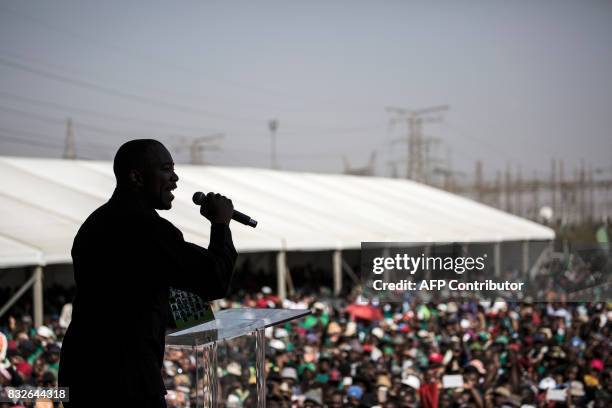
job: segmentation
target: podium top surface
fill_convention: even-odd
[[[268,327],[284,323],[284,322],[297,319],[305,316],[311,313],[310,309],[274,309],[252,308],[235,308],[231,309],[225,309],[214,314],[217,319],[230,320],[236,319],[243,320],[245,319],[262,321],[264,323],[264,327]]]
[[[298,310],[288,309],[262,309],[238,308],[234,309],[226,309],[215,313],[215,320],[201,324],[166,335],[166,346],[197,346],[204,345],[221,340],[227,340],[244,335],[248,334],[256,330],[276,325],[305,316],[311,313],[309,309],[302,309]]]

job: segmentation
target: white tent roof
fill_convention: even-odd
[[[490,242],[524,240],[551,240],[555,233],[549,228],[452,194],[407,180],[276,171],[262,169],[177,165],[178,187],[172,210],[159,212],[183,231],[185,239],[206,246],[208,242],[208,222],[203,219],[190,199],[194,191],[216,191],[232,198],[235,207],[258,220],[259,226],[253,229],[233,223],[234,242],[239,251],[296,250],[359,248],[362,241],[429,242]],[[111,162],[4,157],[0,158],[0,267],[71,262],[70,253],[73,239],[80,225],[91,212],[108,200],[114,189],[115,182]]]

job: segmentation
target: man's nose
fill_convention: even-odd
[[[179,178],[177,174],[175,173],[177,172],[173,172],[172,174],[171,181],[176,182],[180,179]]]

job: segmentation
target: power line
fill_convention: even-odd
[[[340,153],[336,154],[322,154],[306,155],[302,156],[298,155],[294,155],[280,154],[280,157],[290,158],[291,162],[306,161],[333,161],[335,163],[341,162],[343,155]],[[269,156],[269,152],[256,152],[243,150],[237,151],[227,150],[223,149],[223,155],[235,159],[235,160],[243,163],[254,156],[267,157]],[[215,154],[220,152],[211,152]],[[259,164],[258,167],[262,167]]]
[[[53,63],[38,57],[15,52],[3,51],[3,56],[18,62],[42,69],[43,68],[55,73],[59,72],[63,75],[87,79],[91,81],[95,81],[100,82],[100,76],[97,72],[91,73],[76,69],[72,66],[61,64]],[[134,85],[147,91],[151,91],[162,94],[164,99],[168,96],[176,98],[181,101],[198,101],[193,104],[197,104],[204,99],[210,100],[210,98],[204,98],[202,94],[197,94],[188,92],[164,89],[154,86],[157,82],[146,81],[146,83],[142,82],[140,77],[119,77],[115,74],[112,79],[115,86],[128,89],[133,89]],[[223,101],[234,104],[236,100],[215,95],[215,101]],[[254,106],[261,108],[259,104]],[[142,94],[141,91],[136,93]]]
[[[429,137],[424,137],[422,129],[424,123],[441,121],[440,117],[435,115],[446,111],[450,108],[446,105],[413,110],[396,107],[387,107],[386,111],[394,115],[393,121],[405,120],[408,128],[408,132],[405,139],[407,146],[408,159],[406,165],[406,177],[419,182],[428,182],[430,160],[429,153],[429,147],[434,139]]]
[[[35,141],[39,141],[46,142],[49,138],[49,136],[34,132],[15,129],[8,128],[4,127],[0,127],[0,131],[9,133],[10,134],[17,134],[23,135],[27,137],[34,138]],[[79,147],[90,147],[96,149],[114,149],[116,146],[107,145],[102,143],[83,142],[79,143]],[[58,145],[62,145],[61,141],[57,141]]]
[[[341,158],[343,154],[339,153],[320,152],[322,153],[300,153],[296,154],[288,153],[280,153],[281,157],[293,159],[301,159],[324,158]],[[255,155],[263,157],[269,157],[269,152],[249,150],[250,149],[224,149],[223,152],[242,154]]]
[[[387,123],[380,122],[376,123],[370,123],[358,126],[346,127],[334,127],[315,125],[291,122],[287,124],[288,127],[295,126],[309,130],[313,130],[322,132],[343,133],[352,133],[383,129]]]
[[[202,73],[186,67],[172,63],[167,60],[122,47],[115,44],[110,44],[91,37],[87,38],[79,34],[51,24],[43,20],[32,17],[5,7],[0,7],[3,10],[17,17],[37,24],[47,29],[86,43],[92,42],[107,48],[116,50],[130,57],[145,60],[149,63],[152,61],[160,65],[164,65],[173,69],[177,69],[192,75],[199,80],[203,79],[213,82],[220,82],[235,87],[243,89],[251,89],[261,93],[265,93],[276,96],[280,96],[293,98],[301,100],[301,97],[281,93],[258,87],[254,87],[250,84],[245,84],[240,82],[217,78],[219,79],[202,78]]]
[[[342,153],[330,153],[328,151],[318,153],[314,152],[310,153],[281,153],[279,156],[290,159],[307,159],[330,158],[337,158],[342,157]],[[233,148],[225,149],[224,147],[222,154],[228,153],[235,154],[252,155],[264,157],[268,157],[270,152],[259,151],[248,149]],[[0,131],[2,131],[14,134],[20,134],[31,137],[37,138],[43,140],[45,140],[49,137],[40,133],[15,129],[4,127],[0,127]],[[86,146],[94,148],[114,149],[117,146],[98,143],[84,142],[79,142],[78,147]],[[38,118],[52,120],[56,123],[64,125],[66,123],[61,119],[52,119],[44,116]],[[81,129],[82,125],[80,123],[74,122],[78,124],[78,129]],[[211,151],[211,153],[222,153],[217,151]],[[61,141],[58,141],[58,146],[61,146]],[[0,110],[4,110],[4,108],[0,106]],[[25,114],[27,112],[20,112]],[[37,117],[39,115],[32,115]]]
[[[230,116],[220,113],[197,109],[188,106],[168,102],[126,92],[88,81],[72,78],[59,74],[37,68],[15,61],[10,60],[0,56],[0,65],[2,65],[57,81],[70,84],[79,87],[117,97],[134,101],[148,105],[174,110],[180,113],[201,116],[206,116],[219,119],[228,120],[233,122],[237,120],[252,123],[262,124],[263,120],[239,116]],[[298,124],[288,122],[287,127],[298,127],[315,129],[320,132],[341,133],[348,133],[368,130],[378,126],[378,124],[369,124],[357,127],[337,128],[330,128],[325,126]],[[303,133],[295,132],[285,132],[286,134],[303,135]]]
[[[17,131],[9,129],[0,128],[0,140],[8,142],[31,146],[51,148],[58,151],[58,154],[62,149],[62,145],[61,141],[54,143],[49,143],[36,139],[18,138],[2,133],[5,131],[41,136],[30,132]],[[281,154],[280,156],[299,161],[302,160],[321,160],[338,159],[343,156],[340,154],[319,154],[316,153],[312,154]],[[251,156],[268,156],[269,152],[256,151],[245,149],[224,149],[222,154],[232,157],[238,157],[243,158]],[[100,147],[111,150],[115,147],[79,143],[79,149],[85,148],[99,151]],[[96,158],[86,157],[79,153],[78,158],[83,158],[94,159]],[[209,153],[222,153],[217,151],[212,151]]]
[[[77,70],[73,67],[50,62],[43,59],[19,53],[4,51],[4,57],[13,59],[15,61],[40,67],[42,65],[54,72],[60,72],[64,75],[70,74],[73,77],[89,78],[93,75]],[[348,132],[366,130],[384,126],[384,122],[380,123],[363,125],[356,127],[347,127],[335,128],[334,125],[316,125],[291,122],[292,125],[307,129],[322,130],[328,130],[340,132]],[[166,89],[153,87],[148,82],[144,87],[148,90],[150,90],[174,97],[180,98],[180,100],[191,99],[201,100],[203,96],[190,93],[178,92],[174,90],[170,91]],[[132,87],[135,83],[134,78],[126,79],[127,78],[117,79],[116,76],[113,80],[119,85],[124,84]],[[221,100],[231,103],[235,103],[235,100],[220,98],[217,94],[214,101]],[[274,108],[273,110],[283,114],[291,114],[284,109],[280,108]],[[255,105],[248,105],[261,109],[262,107],[260,103]],[[338,108],[334,105],[334,112]],[[218,131],[210,129],[206,131]],[[329,108],[324,110],[328,112]]]
[[[21,138],[17,138],[9,135],[6,135],[0,132],[0,139],[7,142],[33,146],[51,148],[61,151],[61,144],[52,144],[34,140],[29,140]]]
[[[58,118],[0,105],[0,111],[16,114],[52,124],[64,126],[65,122],[65,118]],[[342,159],[342,153],[330,153],[327,151],[319,153],[301,153],[295,154],[287,153],[278,155],[282,158],[293,160],[311,160]],[[81,121],[73,121],[78,130],[87,130],[116,137],[133,137],[133,136],[122,132],[89,124]],[[270,153],[256,151],[245,149],[224,149],[223,153],[232,156],[238,154],[266,156]],[[43,138],[47,136],[17,130],[4,128],[3,129],[12,133],[23,134]],[[98,149],[101,147],[106,150],[114,150],[118,146],[110,145],[92,144],[91,149]],[[88,142],[78,142],[79,148],[85,147],[89,148]],[[212,151],[209,153],[220,153]]]
[[[32,67],[28,65],[13,61],[0,57],[0,65],[7,66],[19,70],[83,88],[134,101],[145,104],[173,110],[184,114],[201,115],[227,120],[238,120],[261,123],[261,120],[257,119],[234,116],[234,117],[218,113],[193,108],[181,105],[144,97],[104,86],[88,81],[73,78]]]
[[[44,115],[37,114],[9,107],[0,106],[0,111],[5,111],[3,112],[18,114],[24,116],[29,117],[45,122],[56,124],[63,124],[63,120],[48,116]]]
[[[506,151],[497,147],[484,139],[478,138],[458,128],[455,124],[446,121],[441,124],[456,134],[475,143],[480,147],[484,147],[490,150],[491,152],[502,155],[502,156],[515,162],[520,164],[520,159],[515,156],[510,154]]]
[[[25,111],[0,105],[0,111],[3,111],[29,117],[41,121],[56,124],[64,125],[66,119],[58,119],[58,118]],[[129,138],[134,136],[126,133],[90,124],[87,122],[75,121],[79,126],[79,128],[102,134],[113,136],[127,137]]]
[[[41,147],[53,148],[60,152],[63,147],[62,142],[58,141],[57,143],[47,142],[44,140],[40,140],[37,138],[29,139],[31,138],[16,137],[3,133],[6,129],[0,129],[0,140],[11,143]],[[93,150],[99,152],[101,148],[106,149],[111,149],[111,147],[94,144],[87,143],[79,145],[79,149],[83,149]],[[80,154],[79,158],[83,157]]]
[[[0,98],[11,99],[17,100],[35,105],[61,110],[69,114],[78,113],[102,118],[135,123],[158,127],[163,127],[171,129],[181,129],[194,132],[206,132],[215,131],[217,130],[192,127],[176,124],[145,119],[119,115],[105,113],[56,103],[22,96],[7,92],[0,91]]]

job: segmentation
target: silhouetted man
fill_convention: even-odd
[[[73,304],[73,317],[62,345],[59,378],[59,386],[69,387],[70,403],[65,407],[119,406],[144,407],[165,407],[165,390],[161,375],[164,347],[165,330],[168,317],[169,286],[197,293],[206,301],[224,297],[228,289],[236,257],[229,227],[233,206],[230,200],[220,195],[210,193],[200,211],[211,223],[209,249],[184,241],[181,232],[168,221],[160,217],[155,210],[167,210],[171,208],[178,177],[174,171],[174,163],[168,150],[158,141],[146,139],[130,141],[121,146],[115,157],[113,169],[117,180],[117,186],[110,200],[92,213],[81,227],[74,240],[72,254],[77,291]],[[193,229],[205,227],[194,225]]]

